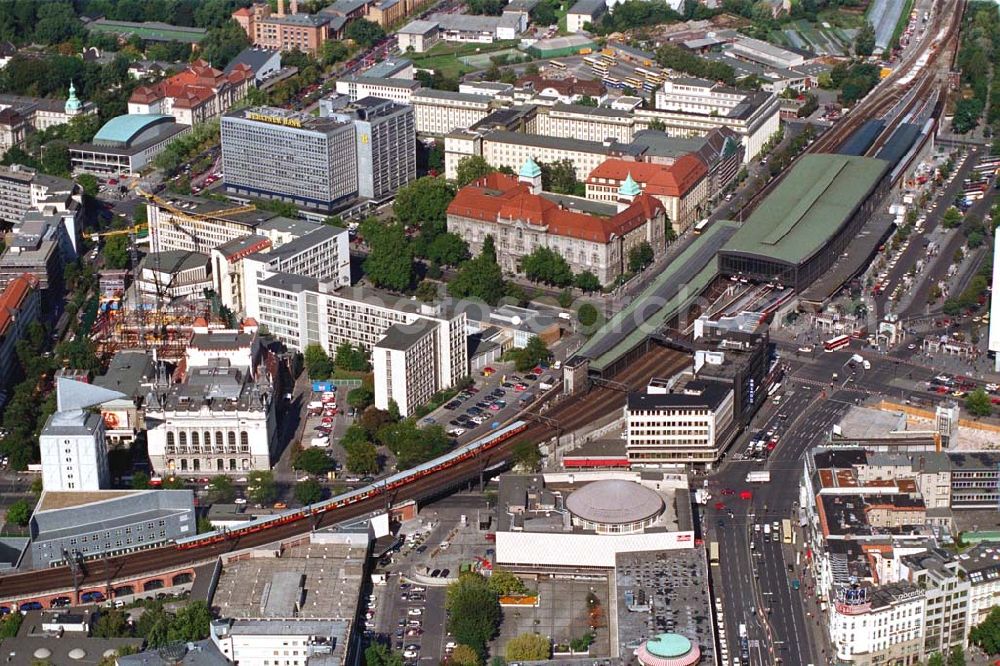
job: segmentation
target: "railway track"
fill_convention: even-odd
[[[626,399],[625,392],[595,385],[586,395],[568,397],[552,405],[545,414],[544,422],[532,422],[526,430],[500,445],[482,458],[471,459],[442,472],[419,479],[398,490],[392,497],[378,496],[321,514],[317,518],[279,525],[235,539],[184,550],[169,545],[101,560],[88,561],[79,578],[79,589],[101,589],[109,599],[108,582],[158,571],[168,571],[207,563],[226,553],[241,549],[260,546],[384,510],[387,504],[413,499],[418,501],[439,495],[443,490],[477,478],[482,471],[507,459],[517,444],[525,442],[541,443],[553,437],[581,429],[593,421],[622,409]],[[56,592],[74,590],[74,577],[68,565],[0,576],[0,601],[9,606]],[[616,383],[635,389],[643,386],[653,377],[674,374],[690,363],[686,354],[656,346],[613,377]]]

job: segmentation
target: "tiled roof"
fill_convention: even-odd
[[[616,236],[622,236],[639,227],[663,210],[662,204],[653,197],[645,194],[641,195],[625,210],[609,218],[602,218],[571,211],[541,196],[532,194],[528,186],[505,174],[494,173],[461,189],[448,208],[447,214],[492,222],[507,220],[518,220],[530,225],[545,227],[548,234],[577,238],[593,242],[607,242]]]
[[[617,184],[625,180],[629,175],[640,184],[643,192],[656,196],[682,197],[692,190],[707,173],[707,166],[694,155],[688,154],[679,158],[671,165],[627,161],[614,159],[606,160],[592,171],[587,182],[593,184],[599,179],[605,179]]]
[[[517,86],[522,87],[530,86],[534,91],[539,92],[548,88],[556,90],[562,96],[576,95],[582,95],[596,97],[604,96],[605,88],[598,80],[580,80],[573,77],[562,79],[551,79],[536,75],[522,76],[517,82]]]
[[[0,335],[4,335],[17,315],[31,289],[37,288],[39,284],[38,279],[27,273],[12,280],[0,295]]]
[[[153,85],[136,87],[129,101],[133,103],[149,104],[165,98],[174,98],[174,105],[183,108],[194,108],[212,99],[225,84],[240,85],[246,80],[255,77],[252,68],[242,63],[235,66],[227,74],[213,68],[203,60],[195,60],[186,70]]]

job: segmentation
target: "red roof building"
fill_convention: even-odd
[[[539,75],[526,75],[517,80],[514,98],[525,101],[536,96],[551,98],[559,102],[568,104],[577,102],[586,97],[590,97],[596,101],[604,97],[607,91],[599,80],[581,80],[574,77],[569,77],[557,79],[544,77]]]
[[[664,206],[676,232],[680,234],[701,215],[703,206],[709,194],[708,167],[692,153],[681,157],[669,165],[644,162],[637,162],[614,159],[607,160],[592,171],[586,182],[586,198],[602,201],[616,201],[618,191],[629,176],[637,183],[644,194],[654,197]]]
[[[178,123],[192,125],[219,116],[247,94],[255,79],[254,71],[246,64],[237,64],[228,74],[213,68],[204,60],[195,60],[186,70],[155,84],[136,88],[129,100],[128,108],[130,114],[152,114],[173,115]]]
[[[17,342],[23,338],[29,324],[37,319],[40,308],[40,292],[38,279],[27,273],[11,280],[0,294],[0,388],[5,388],[9,379],[17,376],[13,366],[16,361],[15,347]]]
[[[539,247],[547,247],[566,259],[575,274],[590,270],[604,284],[614,281],[626,271],[629,251],[643,242],[648,242],[656,253],[662,252],[665,245],[663,229],[666,210],[656,198],[645,194],[623,195],[616,203],[617,211],[605,216],[571,209],[588,208],[588,201],[541,194],[541,170],[530,159],[517,178],[496,172],[461,189],[447,209],[448,230],[464,238],[473,253],[478,253],[486,237],[493,236],[501,266],[508,273],[520,273],[520,259]]]

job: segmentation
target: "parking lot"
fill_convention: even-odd
[[[441,424],[450,436],[464,442],[483,436],[489,429],[495,428],[513,416],[551,386],[557,371],[539,366],[526,373],[516,373],[510,363],[498,363],[482,370],[475,385],[462,391],[453,399],[421,421],[422,425]]]

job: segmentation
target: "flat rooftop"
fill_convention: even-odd
[[[284,547],[277,557],[271,550],[256,550],[251,558],[224,564],[212,602],[219,609],[222,617],[237,619],[335,619],[350,620],[355,617],[364,571],[364,564],[368,548],[367,538],[361,534],[351,543],[345,543],[342,538],[335,542],[323,542],[323,535],[313,535],[314,542]]]
[[[823,249],[847,221],[876,185],[887,167],[887,162],[871,158],[824,154],[803,156],[794,168],[743,224],[722,249],[723,253],[760,257],[790,264],[801,264]]]

